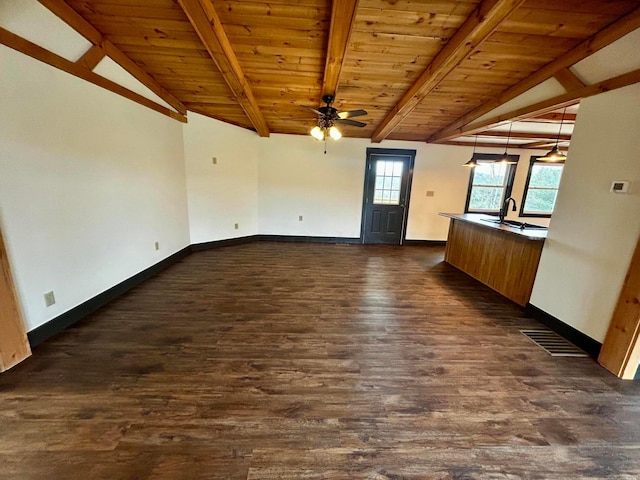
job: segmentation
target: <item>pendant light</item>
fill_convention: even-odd
[[[477,142],[477,133],[475,136],[474,142],[473,151],[471,159],[464,164],[463,165],[464,167],[468,167],[472,168],[478,166],[478,164],[475,158],[475,153]]]
[[[510,139],[510,135],[512,127],[512,121],[509,126],[508,136],[504,154],[498,159],[497,158],[496,163],[499,163],[507,165],[515,164],[518,162],[511,159],[508,154],[508,148]]]
[[[565,107],[562,115],[560,127],[557,138],[555,146],[548,152],[544,156],[537,158],[538,161],[554,163],[552,162],[561,162],[566,160],[566,154],[565,154],[559,150],[559,141],[562,129],[564,119],[566,111],[566,107]]]

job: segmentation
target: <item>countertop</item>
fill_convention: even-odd
[[[481,214],[475,214],[471,213],[465,214],[441,213],[439,215],[453,219],[475,224],[490,229],[503,231],[503,232],[516,235],[535,241],[544,241],[547,236],[547,229],[523,229],[502,224],[491,223],[491,220],[497,220],[496,216]]]

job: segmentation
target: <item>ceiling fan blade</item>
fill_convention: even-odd
[[[321,112],[316,109],[309,106],[304,105],[300,105],[301,107],[306,109],[316,114],[317,115],[321,116],[323,115],[322,112]]]
[[[349,125],[359,127],[363,127],[367,125],[366,123],[361,122],[353,120],[339,118],[335,120],[335,123]]]
[[[341,119],[346,119],[348,118],[362,116],[367,115],[367,111],[362,109],[357,109],[359,110],[354,110],[346,111],[338,113],[338,117]]]

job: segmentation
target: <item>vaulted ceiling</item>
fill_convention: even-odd
[[[102,35],[94,43],[99,50],[108,44],[127,57],[188,110],[254,130],[264,136],[273,133],[306,134],[316,121],[301,105],[320,106],[323,93],[336,93],[338,110],[365,108],[368,112],[366,128],[341,127],[348,137],[469,143],[474,133],[483,132],[492,143],[504,140],[504,121],[540,116],[542,122],[557,121],[562,107],[575,104],[583,97],[611,88],[611,84],[590,85],[569,68],[585,57],[640,27],[640,3],[636,0],[466,0],[462,1],[358,0],[66,0],[68,5]],[[486,120],[487,113],[551,78],[561,87],[553,102],[542,103],[526,111],[515,107]],[[551,131],[534,129],[529,137],[515,138],[516,144],[544,145],[545,136],[555,139],[556,125]],[[69,23],[69,15],[60,15],[62,0],[40,0]],[[466,126],[483,120],[473,130]]]

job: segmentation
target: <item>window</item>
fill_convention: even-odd
[[[516,165],[497,162],[495,161],[503,155],[491,154],[475,154],[474,158],[479,165],[471,169],[468,192],[465,209],[465,213],[499,213],[505,199],[511,195],[512,188]],[[517,162],[520,157],[517,155],[509,155],[510,159]]]
[[[390,161],[378,160],[376,163],[374,200],[373,204],[383,204],[398,205],[400,198],[400,189],[404,162],[400,161]]]
[[[553,211],[556,202],[557,194],[564,166],[564,162],[554,163],[539,162],[534,155],[531,159],[520,212],[520,216],[541,217],[550,217]]]

